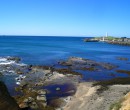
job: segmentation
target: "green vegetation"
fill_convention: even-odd
[[[121,39],[119,37],[109,36],[105,37],[107,36],[101,36],[99,37],[94,37],[94,39],[100,40],[104,38],[102,37],[106,38],[104,39],[110,41],[114,40],[117,41],[115,40]]]
[[[116,37],[110,36],[108,36],[107,38],[108,40],[112,40]]]

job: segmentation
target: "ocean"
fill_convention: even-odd
[[[71,56],[75,56],[79,57],[88,58],[100,61],[106,61],[116,63],[115,61],[115,57],[119,56],[126,57],[130,58],[130,47],[128,46],[113,45],[105,43],[99,42],[83,42],[84,37],[58,37],[40,36],[0,36],[0,56],[4,57],[5,56],[17,56],[22,58],[22,62],[29,64],[41,64],[50,65],[53,63],[55,63],[60,60],[65,59]]]
[[[85,42],[83,41],[84,37],[65,37],[61,36],[56,37],[52,36],[0,36],[0,66],[2,62],[3,63],[2,58],[9,56],[17,56],[21,58],[22,60],[21,62],[25,64],[40,65],[52,65],[57,64],[58,61],[65,60],[68,58],[73,56],[78,57],[87,58],[93,60],[95,60],[101,62],[106,62],[114,64],[118,66],[118,69],[129,70],[130,66],[130,60],[126,61],[121,61],[116,59],[116,57],[125,57],[129,59],[130,59],[130,46],[128,46],[114,45],[102,42]],[[79,71],[84,75],[83,80],[89,80],[87,79],[98,80],[104,80],[114,78],[110,75],[111,73],[116,74],[116,77],[126,77],[129,75],[125,74],[117,73],[113,70],[111,71],[101,71],[97,72],[83,71]],[[13,85],[15,83],[12,75],[7,74],[7,75],[1,77],[0,79],[3,80],[10,89]]]

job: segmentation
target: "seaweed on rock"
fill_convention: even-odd
[[[101,92],[109,88],[110,85],[123,84],[130,84],[130,77],[125,77],[127,78],[116,78],[104,81],[99,81],[94,83],[93,86],[101,86],[98,90],[98,92]]]

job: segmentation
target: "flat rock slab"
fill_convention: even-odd
[[[72,100],[68,102],[63,108],[63,110],[109,110],[111,105],[116,102],[117,102],[123,97],[126,92],[130,91],[130,85],[116,85],[110,86],[108,90],[105,91],[100,94],[96,94],[98,93],[96,92],[99,87],[100,86],[96,86],[92,87],[92,83],[86,82],[84,83],[80,83],[77,89],[77,91],[75,95],[70,99]]]
[[[81,70],[86,67],[90,67],[88,68],[92,67],[103,68],[104,69],[111,70],[115,68],[117,68],[117,66],[109,63],[101,62],[93,61],[95,60],[86,59],[78,57],[70,57],[67,61],[63,61],[59,62],[60,65],[69,66],[73,68],[74,69],[81,69]]]

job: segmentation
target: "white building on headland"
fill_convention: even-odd
[[[130,38],[125,37],[121,37],[120,41],[125,42],[130,42]]]
[[[106,40],[104,39],[108,37],[108,33],[106,31],[106,36],[103,36],[102,39],[103,40],[99,40],[103,42]]]

